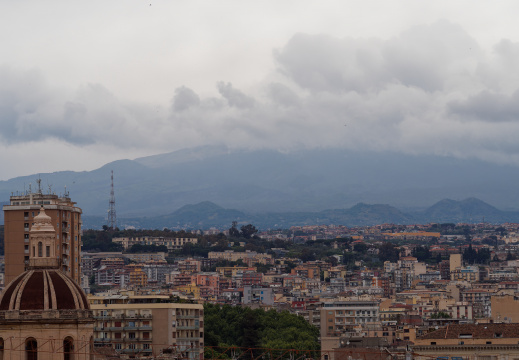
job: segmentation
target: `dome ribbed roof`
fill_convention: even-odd
[[[60,271],[55,269],[39,269],[26,271],[13,280],[4,290],[0,302],[0,311],[11,310],[84,310],[89,309],[89,304],[83,291],[75,282]]]

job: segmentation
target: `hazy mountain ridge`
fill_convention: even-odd
[[[243,224],[251,223],[262,229],[275,228],[288,228],[293,226],[330,224],[352,226],[366,226],[386,223],[405,224],[448,223],[471,223],[484,221],[492,223],[519,222],[519,212],[501,211],[477,199],[472,198],[459,201],[444,199],[424,211],[409,213],[405,213],[394,207],[384,204],[376,204],[372,205],[360,203],[348,209],[336,209],[317,212],[294,212],[251,214],[233,209],[227,209],[210,202],[204,202],[193,205],[187,205],[172,213],[164,216],[145,218],[119,219],[120,227],[133,226],[140,228],[205,229],[213,227],[222,229],[229,227],[233,221]],[[100,228],[103,223],[99,223],[100,218],[96,218],[85,216],[84,221],[86,227]]]
[[[51,184],[53,193],[63,193],[66,185],[72,199],[82,208],[85,217],[106,217],[110,190],[110,171],[114,170],[117,217],[129,219],[145,218],[150,219],[168,216],[188,204],[197,204],[208,201],[222,207],[211,215],[215,219],[226,220],[232,216],[225,209],[238,209],[235,216],[253,220],[260,215],[273,224],[288,224],[300,218],[309,223],[324,219],[338,221],[347,216],[360,224],[377,218],[382,222],[424,221],[422,219],[465,219],[462,206],[446,215],[440,207],[430,209],[426,208],[446,198],[461,200],[475,197],[502,209],[513,210],[519,209],[519,190],[514,181],[519,175],[519,168],[477,161],[435,156],[415,156],[392,153],[379,154],[331,149],[306,150],[284,153],[272,150],[231,150],[225,147],[200,147],[131,160],[119,160],[92,171],[75,172],[69,171],[21,177],[0,182],[0,199],[8,200],[12,192],[28,190],[30,182],[34,192],[37,177],[41,176],[44,193]],[[509,218],[498,210],[487,209],[485,214],[474,209],[468,219],[492,221]],[[370,204],[390,204],[399,211],[390,208],[370,209],[371,214],[350,210],[359,203]],[[177,215],[180,223],[189,218],[187,214]],[[408,210],[418,208],[427,210],[420,212]]]

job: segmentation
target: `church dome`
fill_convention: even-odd
[[[83,291],[75,282],[60,271],[56,269],[36,269],[26,271],[13,280],[4,290],[0,302],[0,311],[17,310],[89,310],[89,305],[87,299]]]

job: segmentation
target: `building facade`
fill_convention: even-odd
[[[51,217],[46,215],[43,206],[38,215],[34,216],[29,238],[29,257],[26,270],[19,275],[5,288],[0,297],[0,355],[2,359],[19,360],[91,360],[91,346],[93,338],[93,326],[94,320],[86,296],[77,283],[61,271],[55,250],[56,235]]]
[[[39,213],[41,205],[45,207],[45,212],[49,216],[56,232],[56,239],[53,251],[57,254],[57,259],[63,272],[79,283],[81,279],[81,218],[82,210],[67,195],[60,197],[54,194],[44,194],[40,192],[11,196],[9,205],[3,205],[4,217],[5,269],[5,283],[7,284],[24,271],[28,265],[29,255],[29,236],[30,230],[34,223],[34,219]]]
[[[95,346],[110,346],[118,352],[132,356],[152,355],[156,356],[162,353],[170,353],[189,359],[202,359],[204,342],[203,306],[198,304],[170,303],[165,302],[157,303],[158,299],[164,301],[168,298],[160,299],[156,296],[130,296],[113,299],[109,297],[95,296],[89,296],[90,305],[95,317],[94,340]]]

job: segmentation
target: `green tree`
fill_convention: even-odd
[[[236,238],[240,237],[240,232],[237,227],[238,224],[237,221],[233,221],[232,224],[231,228],[229,228],[229,236],[235,238]]]
[[[379,252],[378,256],[381,262],[388,261],[393,262],[397,262],[399,259],[399,251],[398,247],[394,244],[390,242],[384,242],[379,248]]]
[[[417,258],[417,260],[421,262],[429,260],[431,258],[431,254],[428,246],[419,246],[415,248],[414,248],[412,252],[412,255]]]
[[[354,251],[359,253],[364,254],[367,252],[368,246],[364,243],[358,243],[356,244],[355,244],[353,249]]]
[[[246,225],[245,225],[240,228],[242,237],[249,239],[258,232],[258,231],[254,225],[250,224]]]

